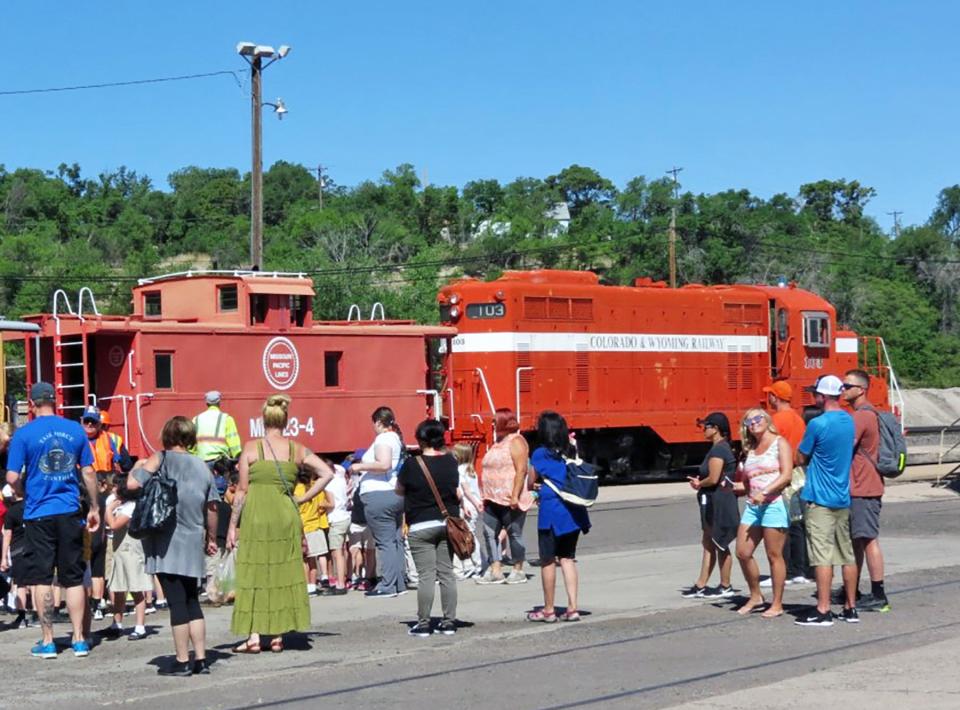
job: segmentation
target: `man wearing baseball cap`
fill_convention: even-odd
[[[86,565],[83,556],[84,527],[92,533],[100,527],[100,518],[96,505],[92,506],[84,523],[81,509],[80,486],[77,470],[79,468],[90,501],[96,501],[98,493],[92,453],[83,428],[76,422],[57,416],[55,410],[55,390],[48,382],[38,382],[30,389],[30,402],[35,419],[16,431],[10,443],[7,465],[7,482],[23,491],[25,538],[22,584],[34,587],[34,603],[38,609],[43,637],[31,650],[33,657],[56,658],[57,648],[53,641],[54,609],[52,587],[55,567],[59,584],[66,589],[66,602],[73,629],[72,648],[76,657],[88,656],[90,648],[83,634],[86,597],[83,582]]]
[[[841,619],[852,624],[859,621],[854,599],[857,573],[849,523],[850,504],[850,473],[855,429],[852,417],[840,408],[842,381],[834,375],[824,375],[817,382],[815,392],[816,404],[824,413],[809,422],[798,449],[797,462],[806,466],[806,483],[800,494],[806,504],[805,519],[810,564],[815,570],[817,593],[817,607],[794,623],[807,626],[833,626],[833,616],[830,606],[830,596],[834,565],[842,565],[845,594],[845,601]]]
[[[204,460],[211,469],[216,461],[221,458],[235,460],[239,458],[242,447],[240,438],[234,418],[221,410],[220,406],[222,397],[220,391],[212,390],[205,394],[206,409],[195,417],[193,421],[197,430],[197,445],[195,454]]]

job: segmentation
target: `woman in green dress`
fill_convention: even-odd
[[[260,653],[260,634],[271,636],[270,651],[283,651],[282,633],[297,630],[307,630],[310,626],[310,611],[302,560],[302,526],[298,506],[319,494],[333,477],[333,471],[319,458],[304,447],[284,437],[291,399],[288,395],[276,394],[268,398],[263,408],[264,437],[245,444],[239,460],[239,482],[233,505],[227,540],[229,549],[236,547],[236,594],[231,626],[233,633],[247,636],[246,640],[233,650],[237,653]],[[315,483],[303,496],[294,498],[292,492],[299,466],[313,470],[318,476]]]

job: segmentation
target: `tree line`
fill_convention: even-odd
[[[277,161],[264,175],[265,269],[314,273],[316,285],[315,316],[341,320],[355,302],[368,314],[371,303],[383,302],[388,316],[435,323],[437,286],[458,274],[492,279],[505,269],[545,267],[594,270],[608,283],[625,284],[642,275],[664,280],[668,275],[667,239],[671,210],[676,208],[679,283],[774,283],[785,279],[824,296],[836,306],[839,322],[863,334],[883,335],[901,379],[912,386],[959,386],[960,378],[960,184],[943,188],[928,220],[887,235],[864,210],[876,191],[854,180],[825,180],[801,185],[796,194],[779,193],[766,200],[740,188],[706,195],[676,189],[672,179],[635,177],[620,188],[592,168],[572,165],[546,178],[519,178],[506,184],[492,179],[473,180],[462,187],[423,185],[413,166],[405,164],[351,188],[323,180],[302,165]],[[87,178],[79,166],[62,164],[54,171],[0,168],[0,313],[7,317],[48,310],[54,289],[91,286],[104,312],[129,312],[129,290],[137,278],[192,267],[249,268],[250,177],[232,169],[188,167],[170,174],[166,191],[126,167]]]

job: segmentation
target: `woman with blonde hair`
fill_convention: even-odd
[[[762,615],[765,619],[783,615],[782,601],[786,574],[783,551],[790,522],[786,503],[781,493],[792,482],[793,454],[791,446],[778,433],[769,414],[762,409],[754,408],[746,412],[741,423],[741,439],[745,454],[740,480],[734,484],[735,491],[746,494],[747,500],[738,531],[736,550],[743,574],[749,587],[750,599],[737,610],[740,615],[749,614],[765,603],[759,584],[759,570],[753,554],[762,540],[766,550],[773,584],[773,601]]]
[[[229,548],[237,547],[236,568],[236,595],[231,626],[233,633],[247,636],[246,640],[234,649],[235,653],[254,654],[261,652],[260,634],[271,636],[270,651],[283,651],[283,634],[295,630],[307,630],[310,626],[310,610],[302,562],[303,530],[298,505],[311,500],[323,490],[333,477],[333,472],[323,461],[309,450],[284,436],[291,400],[288,395],[276,394],[267,398],[263,411],[264,438],[245,442],[239,461],[239,481],[233,504],[227,542]],[[302,496],[294,497],[292,492],[300,466],[316,473],[316,480]]]

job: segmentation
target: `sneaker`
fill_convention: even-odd
[[[481,585],[497,585],[506,583],[506,578],[502,575],[494,577],[490,572],[480,577],[475,578],[475,583]]]
[[[146,608],[145,613],[148,615],[157,613],[158,607],[158,605],[150,604],[146,606]]]
[[[444,635],[449,636],[455,635],[457,631],[456,625],[454,621],[445,620],[441,622],[439,628],[439,632]]]
[[[136,641],[146,639],[147,635],[146,631],[140,631],[134,630],[126,637],[130,641]]]
[[[859,615],[855,606],[850,608],[844,608],[840,616],[842,620],[848,623],[860,623]]]
[[[831,597],[832,603],[839,605],[846,605],[846,596],[844,587],[841,587],[834,591]],[[855,596],[855,600],[858,606],[859,605],[863,597],[858,588]]]
[[[44,659],[55,659],[57,656],[57,649],[55,643],[43,644],[42,641],[34,645],[31,650],[31,656]]]
[[[408,635],[422,638],[426,638],[432,635],[433,631],[429,622],[419,622],[408,630]]]
[[[834,622],[833,614],[829,611],[825,613],[821,613],[815,609],[807,615],[795,620],[795,625],[808,626],[832,626]]]
[[[802,575],[798,575],[788,580],[787,583],[792,585],[809,584],[814,581]]]
[[[505,584],[524,584],[528,582],[528,579],[525,573],[514,570],[505,579]]]
[[[167,676],[188,677],[192,675],[193,671],[189,662],[175,662],[157,671],[158,675]]]
[[[759,581],[759,586],[762,588],[772,588],[773,584],[772,577],[765,577]]]
[[[684,598],[702,598],[707,588],[694,585],[686,589],[682,590],[681,595]]]
[[[89,643],[85,640],[72,642],[72,647],[75,657],[79,658],[88,656],[90,652],[90,648]]]
[[[203,659],[194,661],[192,668],[192,675],[209,675],[210,673],[209,665],[207,663],[206,659]]]
[[[330,587],[321,591],[319,596],[333,596],[346,595],[349,591],[345,588]]]
[[[889,602],[886,596],[880,597],[875,597],[871,594],[863,596],[858,602],[858,608],[868,611],[875,611],[886,612],[890,611],[890,607]]]
[[[734,589],[730,586],[719,586],[712,588],[705,588],[703,592],[700,596],[703,598],[709,599],[732,598],[735,594]]]
[[[168,603],[165,599],[163,600],[159,600],[155,602],[155,608],[158,610],[166,610],[170,607]]]
[[[394,598],[399,596],[399,593],[395,592],[390,592],[377,588],[365,592],[364,596],[370,598]]]
[[[94,611],[92,616],[93,620],[98,621],[104,619],[104,613],[101,608],[97,607]]]

